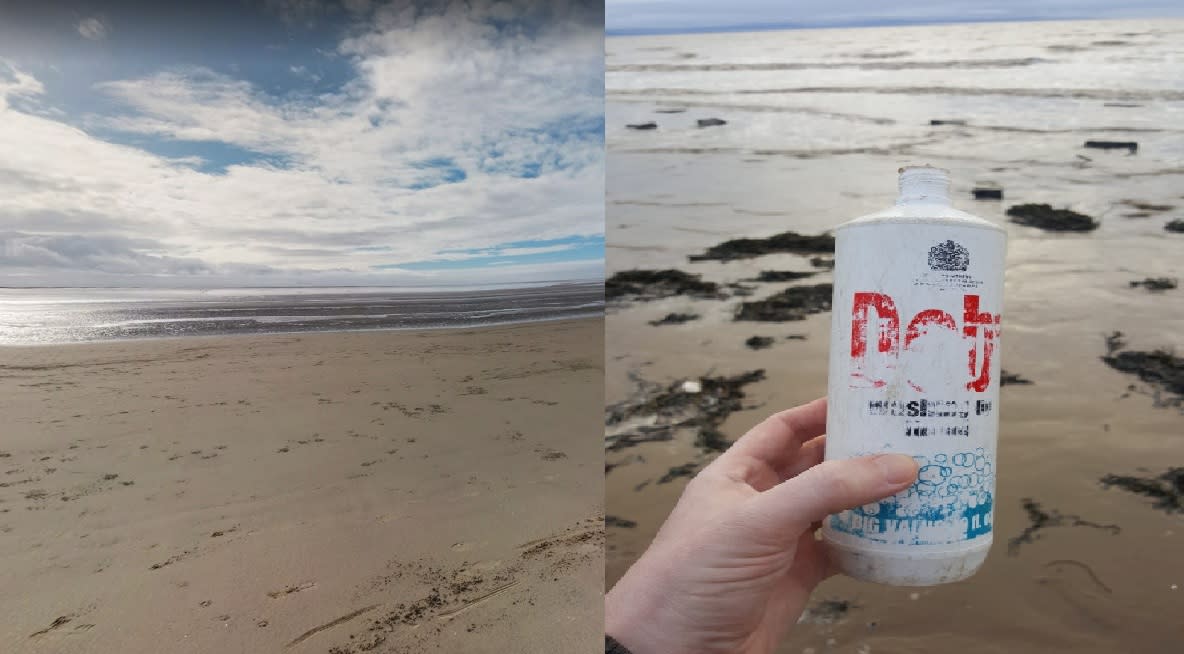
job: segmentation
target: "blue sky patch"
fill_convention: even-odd
[[[412,189],[420,190],[442,185],[461,182],[467,179],[467,173],[456,164],[455,160],[445,157],[437,157],[430,159],[413,163],[413,167],[426,172],[418,180],[407,186]]]
[[[195,157],[201,160],[190,165],[195,169],[208,174],[225,174],[230,167],[237,165],[262,166],[277,168],[288,168],[292,162],[287,156],[256,151],[221,141],[194,141],[165,139],[119,133],[105,134],[96,130],[92,132],[110,142],[132,146],[159,156],[174,159]]]
[[[603,236],[570,236],[558,239],[513,241],[486,248],[443,250],[437,253],[437,258],[398,264],[376,265],[374,269],[424,271],[466,269],[505,265],[538,264],[603,259],[605,250],[605,240]]]

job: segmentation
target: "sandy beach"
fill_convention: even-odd
[[[9,653],[408,652],[527,652],[594,651],[600,642],[603,555],[601,446],[594,439],[603,406],[603,321],[593,319],[474,329],[208,337],[0,349],[0,587],[0,650]]]
[[[953,204],[1006,227],[1008,235],[1002,367],[1020,378],[1002,388],[994,546],[985,567],[967,583],[924,589],[890,588],[836,578],[824,584],[781,653],[1175,652],[1184,640],[1184,566],[1179,558],[1184,529],[1179,508],[1184,447],[1180,392],[1109,364],[1108,336],[1117,332],[1131,359],[1161,349],[1181,354],[1184,307],[1180,289],[1148,290],[1145,278],[1181,278],[1184,238],[1165,229],[1184,207],[1178,113],[1183,97],[1178,78],[1165,75],[1184,35],[1180,20],[854,29],[612,38],[608,40],[608,275],[611,296],[606,325],[607,584],[613,585],[653,537],[690,476],[765,415],[825,395],[831,312],[823,306],[778,319],[752,319],[743,307],[795,289],[831,283],[825,247],[717,259],[697,257],[734,238],[764,238],[790,231],[810,237],[894,203],[898,166],[924,162],[951,170]],[[1091,215],[1099,224],[1091,231],[1070,234],[1017,225],[1005,212],[1021,203],[1045,203]],[[1139,142],[1138,154],[1083,148],[1084,141],[1099,138]],[[637,270],[685,272],[654,283],[613,276]],[[989,181],[1002,187],[1003,201],[974,201],[970,190]],[[683,381],[701,381],[703,401],[678,396]],[[695,121],[711,118],[726,124],[698,128]],[[653,129],[628,129],[652,120]]]

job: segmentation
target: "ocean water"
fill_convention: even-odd
[[[27,289],[0,289],[0,345],[25,345],[151,337],[168,337],[257,333],[450,328],[539,321],[600,315],[604,306],[602,284],[570,283],[495,290],[451,291],[355,287],[349,288],[245,288],[204,290],[184,289],[81,289],[77,288]]]
[[[610,38],[606,79],[609,103],[608,138],[613,152],[731,153],[764,156],[814,157],[862,151],[924,155],[954,143],[988,160],[1036,160],[1035,154],[1058,152],[1062,144],[1080,145],[1081,136],[1141,141],[1135,172],[1149,172],[1180,161],[1184,146],[1178,137],[1184,110],[1184,77],[1179,72],[1184,49],[1184,20],[1155,21],[987,24]],[[731,121],[725,129],[697,129],[696,118],[717,117]],[[968,119],[964,128],[930,129],[929,119]],[[637,132],[626,129],[625,124],[658,121],[657,131]],[[655,114],[655,109],[687,109],[681,114]],[[1061,159],[1072,164],[1076,152]]]
[[[1103,364],[1107,335],[1120,330],[1129,350],[1184,349],[1184,289],[1151,292],[1130,284],[1148,277],[1184,278],[1184,235],[1165,232],[1164,224],[1184,215],[1184,22],[1178,19],[987,24],[623,37],[607,39],[607,271],[675,268],[726,286],[741,282],[752,295],[722,299],[675,297],[646,303],[610,304],[606,321],[606,398],[611,404],[635,396],[638,378],[663,385],[710,375],[740,375],[763,369],[764,380],[745,386],[744,406],[720,427],[733,440],[770,413],[825,395],[830,313],[784,324],[735,321],[738,303],[768,296],[794,284],[830,283],[830,271],[813,268],[806,256],[778,254],[724,263],[687,258],[725,240],[794,231],[814,235],[894,203],[899,166],[928,163],[951,171],[953,205],[1005,227],[1008,237],[1002,345],[1002,368],[1034,383],[1003,387],[992,556],[968,582],[930,589],[888,588],[834,578],[815,597],[846,602],[842,616],[809,613],[778,652],[1049,652],[1179,651],[1184,578],[1179,552],[1184,522],[1140,497],[1098,483],[1106,474],[1155,476],[1184,463],[1184,414],[1157,401],[1156,388]],[[701,468],[715,455],[695,447],[693,431],[683,430],[673,439],[606,453],[606,513],[619,519],[609,528],[605,577],[610,586],[640,554],[678,498],[682,480],[667,473]],[[1019,203],[1046,203],[1092,215],[1101,225],[1089,233],[1051,233],[1008,222],[1006,208]],[[752,282],[763,271],[814,272],[799,283]],[[1137,153],[1083,148],[1086,140],[1136,141]],[[1003,201],[975,201],[970,190],[987,182],[1003,187]],[[683,325],[650,325],[670,312],[699,316]],[[772,346],[756,351],[744,345],[753,335],[771,339]],[[1043,518],[1034,538],[1012,544]],[[706,117],[723,119],[723,126],[697,127]],[[653,121],[656,130],[626,128]]]

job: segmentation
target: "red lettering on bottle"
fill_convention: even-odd
[[[865,292],[856,292],[854,296],[851,351],[854,369],[852,373],[853,382],[858,381],[860,386],[882,387],[886,385],[886,380],[868,378],[865,371],[867,362],[867,340],[866,335],[869,315],[874,308],[878,326],[877,353],[890,355],[894,360],[899,355],[899,334],[900,320],[895,304],[891,297],[885,294]]]
[[[953,317],[949,313],[936,309],[928,309],[920,312],[911,320],[907,327],[904,346],[907,351],[915,339],[928,332],[928,327],[934,325],[945,327],[957,333],[957,326]],[[924,392],[924,388],[909,379],[910,388],[918,392]]]
[[[871,292],[856,292],[853,298],[851,344],[852,372],[851,387],[884,387],[888,381],[881,379],[871,379],[867,372],[869,353],[866,333],[873,310],[877,321],[878,333],[876,353],[888,356],[886,368],[893,368],[900,355],[900,318],[894,301],[889,295]],[[1001,315],[980,311],[980,297],[976,295],[964,295],[962,338],[970,341],[968,359],[970,380],[966,385],[967,390],[983,393],[990,385],[991,361],[1000,332]],[[909,322],[906,329],[904,347],[907,353],[911,344],[933,326],[939,326],[957,332],[959,328],[953,315],[938,309],[926,309],[917,313]],[[915,391],[923,390],[910,380],[909,384]]]
[[[907,328],[905,340],[905,348],[907,349],[912,342],[926,331],[921,328],[931,325],[939,325],[957,332],[957,326],[953,317],[947,312],[935,309],[928,309],[918,313],[910,322]]]
[[[999,316],[988,312],[979,312],[979,295],[965,295],[964,300],[964,321],[963,334],[971,343],[969,353],[969,372],[971,379],[967,384],[967,389],[979,392],[985,391],[990,382],[990,365],[996,333],[995,325],[999,325]],[[980,328],[982,335],[982,364],[978,367],[978,335]]]

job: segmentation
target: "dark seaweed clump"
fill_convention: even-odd
[[[657,483],[662,484],[668,483],[682,477],[693,477],[698,471],[699,465],[693,462],[672,467],[659,479]]]
[[[605,284],[606,298],[611,299],[631,298],[640,301],[646,301],[681,295],[710,298],[719,298],[721,294],[718,286],[715,282],[702,281],[699,274],[691,274],[674,269],[664,270],[633,270],[618,272],[608,279]]]
[[[791,287],[762,300],[740,303],[733,320],[742,321],[778,322],[803,320],[809,315],[829,311],[831,307],[833,288],[831,283]]]
[[[1085,148],[1108,150],[1115,149],[1127,149],[1129,154],[1133,154],[1137,152],[1138,148],[1138,143],[1133,141],[1117,141],[1095,140],[1089,140],[1084,143]]]
[[[1000,386],[1015,385],[1031,385],[1035,383],[1030,380],[1023,378],[1017,374],[1011,373],[1002,369],[1000,377]]]
[[[754,350],[765,349],[771,347],[776,339],[771,337],[757,336],[753,336],[745,341],[745,345],[749,348]]]
[[[766,379],[763,368],[731,376],[704,377],[697,380],[701,389],[694,393],[685,391],[680,380],[664,386],[635,379],[641,387],[637,395],[615,405],[606,408],[606,426],[612,427],[636,418],[653,418],[649,423],[619,434],[606,436],[606,449],[616,451],[646,442],[672,440],[674,431],[681,429],[690,429],[696,432],[696,446],[708,451],[724,451],[731,444],[724,436],[719,428],[729,415],[744,408],[744,386]]]
[[[713,246],[703,253],[689,256],[691,262],[708,260],[729,261],[750,258],[774,253],[819,254],[833,253],[835,248],[833,235],[828,234],[812,235],[804,235],[790,231],[765,238],[747,238],[733,239]]]
[[[1107,489],[1112,486],[1116,486],[1124,490],[1151,498],[1155,500],[1153,507],[1169,513],[1184,513],[1184,467],[1173,467],[1160,475],[1153,477],[1124,476],[1109,474],[1101,478],[1100,483]]]
[[[1115,351],[1101,359],[1108,365],[1121,372],[1137,375],[1140,380],[1152,386],[1156,391],[1156,405],[1161,406],[1184,406],[1184,359],[1165,349],[1159,349],[1151,351]],[[1165,392],[1171,396],[1165,399],[1159,395]]]
[[[816,271],[807,271],[803,272],[795,271],[786,271],[766,270],[760,272],[757,277],[750,281],[769,283],[795,281],[816,275]]]
[[[1033,204],[1014,205],[1005,212],[1011,217],[1013,223],[1054,231],[1086,232],[1096,229],[1100,224],[1091,217],[1066,209],[1055,209],[1047,204]]]
[[[626,519],[611,515],[606,515],[604,520],[606,527],[635,528],[637,525],[636,521]]]
[[[681,313],[670,313],[659,320],[649,321],[650,326],[673,325],[680,324],[699,319],[699,314]]]
[[[1159,278],[1147,278],[1141,281],[1130,281],[1130,288],[1136,288],[1141,286],[1146,289],[1152,291],[1158,291],[1169,290],[1177,288],[1177,280],[1170,278],[1163,277]]]
[[[1151,351],[1137,351],[1127,350],[1123,332],[1116,331],[1105,337],[1107,354],[1100,358],[1109,366],[1121,372],[1137,375],[1141,381],[1151,385],[1154,390],[1155,405],[1159,407],[1184,407],[1184,359],[1176,355],[1172,351],[1162,348]],[[1162,397],[1164,393],[1168,394],[1167,398]]]
[[[1083,519],[1076,515],[1065,515],[1054,509],[1045,510],[1039,503],[1030,498],[1022,498],[1022,506],[1030,521],[1029,526],[1018,536],[1009,540],[1008,545],[1008,556],[1017,556],[1021,545],[1032,543],[1039,538],[1038,532],[1047,528],[1067,526],[1071,527],[1084,526],[1109,531],[1114,535],[1122,532],[1119,526],[1111,524],[1101,524]]]

